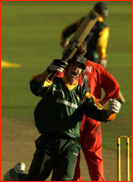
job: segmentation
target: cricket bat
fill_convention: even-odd
[[[117,100],[122,104],[126,102],[126,101],[123,95],[122,94],[120,90],[119,93],[119,98]]]
[[[88,34],[95,24],[97,22],[99,15],[96,11],[92,10],[91,10],[86,17],[77,30],[74,35],[71,39],[69,43],[65,48],[62,53],[63,57],[62,59],[65,60],[63,59],[67,60],[65,59],[71,59],[77,50],[78,48],[86,37],[87,37]]]
[[[90,11],[86,17],[77,30],[74,35],[71,39],[70,41],[65,48],[62,53],[62,60],[64,60],[64,61],[68,59],[71,59],[77,50],[78,48],[86,37],[97,21],[99,16],[100,16],[96,11],[92,10],[90,10]],[[54,73],[50,75],[49,79],[53,79],[56,73]]]

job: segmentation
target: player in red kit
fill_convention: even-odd
[[[80,138],[79,142],[81,145],[83,153],[84,153],[85,159],[87,163],[89,174],[92,181],[105,181],[104,177],[103,164],[103,159],[101,154],[102,148],[102,141],[101,126],[100,122],[98,122],[84,115],[81,125],[80,130]],[[88,60],[86,60],[86,71],[83,77],[79,79],[79,84],[83,86],[90,94],[95,96],[97,100],[101,103],[102,106],[104,106],[108,103],[109,99],[119,98],[119,85],[112,75],[108,73],[106,69],[99,64],[93,62]],[[79,167],[80,161],[80,152],[79,154],[75,171],[75,173],[74,177],[72,181],[81,181],[80,166]],[[84,55],[83,52],[85,53],[85,50],[80,51],[80,47],[77,51],[78,54]],[[104,89],[105,95],[104,97],[101,101],[101,97],[102,93],[101,89]],[[83,43],[86,45],[84,41]]]
[[[80,131],[80,139],[79,143],[81,143],[83,154],[84,152],[85,159],[87,163],[88,168],[91,180],[94,181],[105,181],[104,177],[103,166],[103,159],[101,154],[102,148],[102,140],[101,127],[101,123],[89,118],[84,115],[84,117],[81,124]],[[86,71],[83,79],[79,79],[79,83],[91,94],[95,96],[97,100],[101,103],[102,106],[106,105],[109,99],[118,98],[119,96],[119,86],[117,82],[114,78],[114,77],[109,74],[102,66],[96,63],[86,60]],[[80,159],[80,155],[79,153],[77,164],[75,170],[75,174],[73,180],[74,181],[81,181],[80,169],[79,165]],[[100,101],[101,98],[101,88],[103,88],[105,92],[105,94],[104,98]]]

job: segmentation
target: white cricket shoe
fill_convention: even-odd
[[[17,163],[15,166],[13,166],[15,167],[6,172],[4,176],[3,181],[20,181],[20,175],[23,174],[24,174],[25,170],[25,164],[22,162]]]
[[[24,173],[25,171],[25,167],[26,167],[24,163],[22,162],[18,162],[20,163],[17,163],[14,167],[15,172],[20,173]]]

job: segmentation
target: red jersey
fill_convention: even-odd
[[[78,80],[79,84],[83,86],[91,95],[95,96],[98,101],[101,99],[102,93],[101,88],[103,88],[105,93],[104,99],[108,100],[111,99],[118,98],[119,96],[119,85],[115,78],[110,74],[109,74],[107,70],[99,64],[92,62],[88,60],[86,60],[86,70],[84,76],[79,78]],[[63,73],[58,73],[57,76],[61,77],[65,74]]]

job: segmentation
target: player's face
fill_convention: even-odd
[[[82,64],[81,64],[77,62],[71,62],[68,68],[67,75],[67,80],[68,80],[70,84],[75,84],[75,82],[76,82],[78,77],[81,75],[82,71]]]

